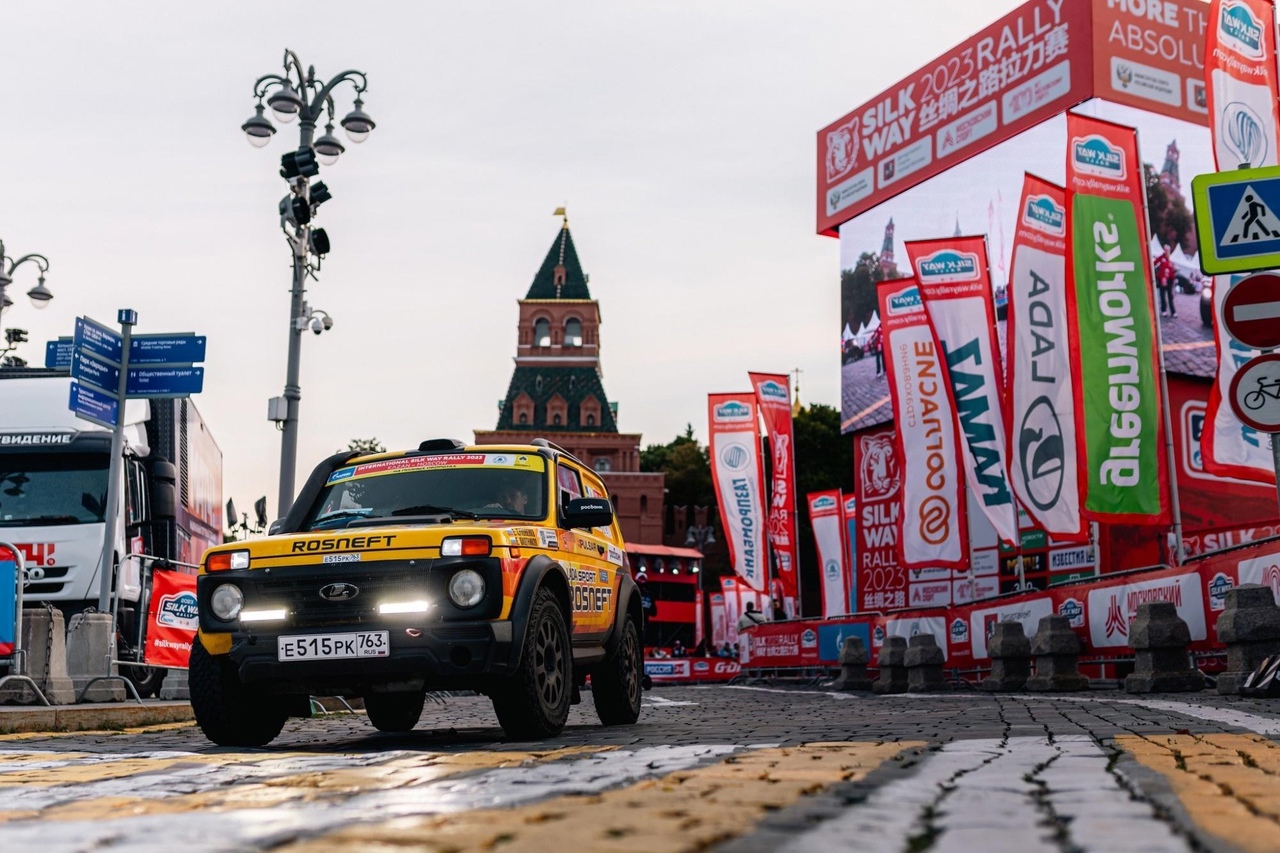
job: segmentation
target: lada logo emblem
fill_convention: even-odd
[[[356,585],[344,582],[335,582],[324,586],[319,590],[319,594],[323,599],[333,602],[339,602],[348,601],[357,597],[359,593],[359,589]]]

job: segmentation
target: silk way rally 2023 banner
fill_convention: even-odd
[[[753,392],[742,394],[712,394],[708,395],[711,469],[722,522],[733,567],[741,581],[757,592],[765,590],[767,570],[767,552],[762,494],[763,476],[757,408]]]
[[[1077,401],[1071,369],[1065,283],[1066,218],[1064,189],[1030,174],[1025,174],[1011,264],[1008,315],[1011,362],[1009,366],[1009,467],[1011,483],[1022,505],[1037,525],[1061,541],[1077,541],[1086,537],[1081,511],[1081,490],[1074,419]]]
[[[903,468],[900,508],[897,520],[897,539],[902,568],[967,568],[969,556],[964,484],[958,464],[958,440],[953,408],[947,392],[943,358],[936,344],[915,278],[885,280],[877,285],[878,304],[884,338],[884,366],[888,374],[896,427],[894,431],[897,454]]]
[[[807,500],[810,520],[814,536],[817,556],[821,571],[822,614],[824,619],[849,613],[848,572],[844,559],[845,549],[841,510],[842,496],[839,490],[826,490],[807,494]]]
[[[1118,523],[1161,525],[1170,524],[1168,460],[1164,440],[1163,415],[1142,172],[1136,129],[1069,112],[1067,118],[1067,225],[1071,246],[1067,266],[1068,298],[1073,376],[1082,400],[1075,413],[1077,433],[1082,439],[1086,482],[1085,511],[1096,520]]]
[[[795,615],[795,602],[798,596],[797,569],[798,555],[792,413],[789,380],[786,375],[749,373],[759,408],[767,431],[772,463],[772,486],[768,512],[767,531],[774,552],[777,575],[773,582],[779,589],[771,591],[772,595],[783,600],[787,613]]]
[[[965,474],[980,510],[987,516],[1002,542],[1010,548],[1019,545],[1018,509],[1007,476],[1007,430],[1004,414],[1004,381],[984,236],[905,242],[905,246],[914,271],[935,341],[944,357],[944,374],[950,403],[957,415]]]
[[[1280,164],[1277,154],[1280,118],[1277,100],[1277,70],[1274,52],[1274,6],[1271,0],[1213,0],[1209,12],[1205,67],[1209,121],[1217,170],[1224,171],[1236,169],[1246,164],[1256,168]]]

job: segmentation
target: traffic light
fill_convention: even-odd
[[[29,342],[28,331],[12,327],[5,330],[5,338],[7,343],[12,346],[17,344]]]
[[[299,177],[311,177],[319,174],[319,168],[314,151],[309,147],[305,147],[285,154],[281,158],[281,176],[289,180]]]

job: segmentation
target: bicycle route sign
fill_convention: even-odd
[[[1224,324],[1228,333],[1237,341],[1252,349],[1267,350],[1280,348],[1280,275],[1273,273],[1256,273],[1240,281],[1230,289],[1225,298],[1222,307]]]
[[[1280,267],[1280,166],[1255,169],[1243,169],[1195,176],[1192,182],[1197,234],[1199,239],[1201,267],[1206,274],[1247,272]]]
[[[1242,423],[1261,432],[1280,433],[1280,353],[1268,353],[1256,357],[1247,362],[1235,375],[1230,386],[1230,402],[1233,412]]]

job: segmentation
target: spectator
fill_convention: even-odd
[[[733,656],[732,648],[726,640],[726,643],[718,650],[717,655],[723,658],[729,658]]]
[[[1171,258],[1171,251],[1169,246],[1165,244],[1163,252],[1155,262],[1155,268],[1160,304],[1160,312],[1162,316],[1176,317],[1176,308],[1174,304],[1174,284],[1176,277],[1176,271]]]
[[[677,658],[683,658],[688,656],[687,649],[679,639],[676,639],[673,644],[672,651],[672,657]]]
[[[672,656],[664,649],[659,647],[653,650],[651,657],[655,659],[665,659]]]
[[[878,378],[883,372],[883,344],[882,327],[877,327],[869,339],[868,344],[868,348],[874,354],[875,362],[875,374]]]
[[[755,609],[755,604],[750,601],[746,603],[744,614],[738,621],[737,628],[739,632],[764,623],[767,621],[762,614]]]
[[[695,657],[705,657],[709,656],[709,643],[705,635],[696,646],[692,654]]]
[[[776,597],[772,599],[772,621],[784,621],[789,618],[782,604],[780,599]]]

